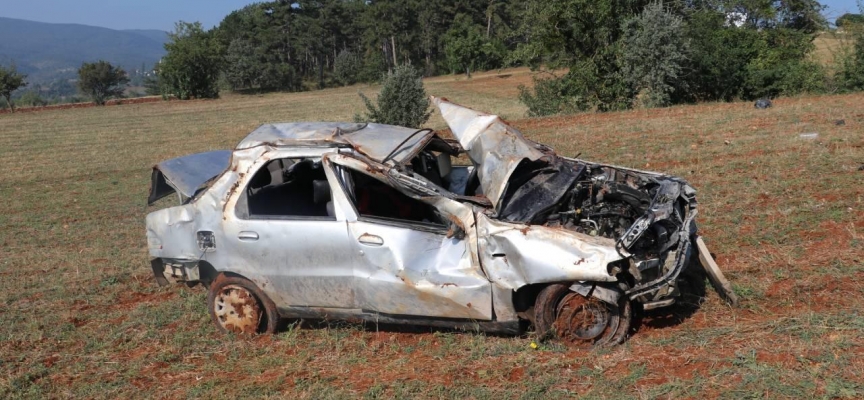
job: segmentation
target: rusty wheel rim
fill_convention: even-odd
[[[614,332],[611,313],[607,306],[596,299],[588,299],[576,293],[568,293],[561,300],[556,308],[556,317],[553,327],[555,333],[558,338],[574,343],[595,343],[603,340],[608,332]]]
[[[251,334],[257,333],[263,314],[260,306],[257,300],[253,294],[244,288],[234,285],[228,285],[221,289],[214,300],[214,311],[217,321],[225,330],[236,333]]]

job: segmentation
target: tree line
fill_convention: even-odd
[[[605,111],[637,107],[652,107],[689,102],[760,98],[794,94],[862,90],[864,51],[849,51],[838,56],[836,71],[813,59],[814,38],[829,27],[821,12],[825,9],[817,0],[774,2],[759,0],[526,0],[323,0],[315,1],[275,1],[253,4],[229,14],[219,25],[205,32],[199,24],[180,23],[167,48],[170,53],[159,66],[163,90],[179,94],[181,98],[216,95],[219,86],[236,91],[295,91],[379,80],[384,73],[408,64],[426,76],[450,73],[470,75],[472,71],[514,66],[528,66],[550,72],[537,78],[532,88],[522,88],[520,98],[534,115],[591,110]],[[210,83],[205,90],[193,90],[192,76],[177,73],[193,68]],[[206,49],[207,56],[198,54],[199,66],[178,68],[183,62],[193,65],[188,48]],[[860,29],[853,28],[855,18],[845,17],[845,28],[858,33],[860,48],[862,40]],[[176,55],[171,46],[186,49]]]
[[[813,57],[814,38],[828,27],[818,0],[775,1],[751,0],[349,0],[258,2],[230,13],[213,29],[204,29],[200,23],[179,22],[165,47],[168,53],[154,68],[156,74],[143,82],[149,93],[186,99],[217,97],[221,89],[242,92],[297,91],[377,81],[398,67],[408,66],[426,76],[454,73],[470,76],[472,72],[515,66],[527,66],[547,72],[536,76],[534,86],[521,88],[520,100],[527,105],[531,116],[591,110],[602,111],[703,101],[768,98],[784,95],[864,90],[864,29],[855,15],[841,18],[843,28],[857,38],[855,48],[839,54],[834,67],[827,67]]]

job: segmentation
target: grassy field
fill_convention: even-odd
[[[821,32],[813,41],[814,46],[814,50],[811,54],[812,57],[824,66],[831,68],[837,66],[837,62],[841,59],[845,52],[854,50],[854,39],[851,34],[832,32]]]
[[[404,332],[337,324],[291,328],[277,335],[247,339],[220,335],[207,317],[204,288],[157,287],[151,276],[144,235],[145,202],[151,165],[164,159],[205,150],[231,147],[258,124],[276,121],[349,119],[362,108],[356,91],[373,94],[376,88],[363,86],[295,94],[226,97],[220,100],[145,104],[0,115],[0,373],[0,398],[206,398],[247,396],[280,398],[403,397],[430,398],[555,398],[576,395],[588,398],[691,398],[864,397],[864,170],[864,94],[778,99],[771,110],[755,110],[750,103],[725,103],[525,120],[525,110],[515,99],[517,84],[531,82],[526,69],[463,78],[441,77],[427,81],[427,92],[506,117],[531,138],[554,146],[562,154],[681,175],[700,190],[700,229],[743,301],[739,308],[729,308],[712,291],[689,313],[646,315],[628,343],[612,349],[571,349],[550,344],[533,349],[529,337],[499,337],[457,332]],[[435,115],[429,126],[443,128],[443,121]],[[816,140],[801,139],[803,133],[819,133]]]

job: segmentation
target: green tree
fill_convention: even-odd
[[[665,10],[662,2],[654,2],[645,7],[640,15],[632,17],[624,22],[622,29],[624,33],[622,40],[623,46],[621,57],[622,68],[621,72],[624,79],[637,95],[636,101],[643,107],[657,107],[669,105],[672,101],[673,92],[681,87],[684,66],[688,58],[688,43],[684,36],[683,19]]]
[[[568,112],[589,110],[606,111],[625,108],[631,106],[633,95],[630,86],[621,79],[619,58],[621,49],[622,26],[624,21],[640,12],[647,0],[551,0],[542,2],[529,2],[525,7],[517,35],[522,38],[512,57],[535,68],[542,65],[554,69],[567,67],[569,71],[562,76],[554,79],[562,82],[537,80],[534,85],[542,90],[534,90],[522,87],[520,98],[529,108],[531,115],[544,115],[549,112]],[[538,96],[559,96],[561,99],[543,99]],[[541,88],[536,84],[545,85]]]
[[[864,14],[856,14],[846,13],[837,18],[835,22],[836,27],[840,28],[844,28],[855,25],[864,25]]]
[[[0,64],[0,95],[4,98],[13,113],[15,111],[14,104],[11,98],[12,93],[19,89],[19,88],[27,86],[26,75],[18,73],[14,63],[8,67],[4,67]]]
[[[238,38],[232,41],[227,49],[224,61],[225,61],[223,71],[228,82],[233,90],[254,88],[259,85],[259,81],[262,75],[263,66],[258,54],[258,50],[250,39]]]
[[[402,65],[397,67],[383,79],[382,86],[378,96],[376,106],[371,100],[361,93],[360,94],[368,111],[364,117],[358,116],[354,118],[359,121],[366,121],[408,127],[418,128],[427,121],[432,112],[428,109],[430,104],[421,79],[419,72],[409,65]]]
[[[353,53],[347,50],[343,50],[335,57],[333,76],[336,82],[343,86],[352,85],[358,81],[358,75],[364,66],[362,60]]]
[[[164,45],[168,53],[157,66],[157,70],[163,95],[174,95],[181,99],[200,98],[218,98],[218,79],[221,66],[222,56],[220,43],[211,32],[204,31],[200,22],[190,23],[180,21],[175,26],[175,31],[169,34],[169,42]]]
[[[104,105],[107,100],[112,97],[120,97],[123,95],[124,87],[129,81],[127,74],[122,68],[116,67],[105,61],[100,61],[93,63],[83,63],[78,72],[78,88],[84,94],[90,97],[95,104],[100,105]]]
[[[142,84],[145,89],[145,94],[151,96],[159,95],[162,94],[162,88],[158,74],[156,72],[158,68],[158,64],[150,71],[147,74],[142,80]]]
[[[451,27],[444,36],[445,52],[452,71],[464,71],[467,77],[471,78],[471,71],[484,55],[483,48],[486,41],[482,27],[474,23],[470,16],[463,14],[458,14],[455,19]]]

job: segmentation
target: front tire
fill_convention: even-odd
[[[253,335],[261,333],[275,333],[280,318],[275,306],[272,301],[263,294],[254,283],[244,278],[219,275],[210,286],[207,299],[209,315],[220,331],[238,334]]]
[[[541,340],[552,338],[571,344],[588,344],[596,346],[608,346],[620,344],[625,340],[630,329],[632,318],[632,310],[630,302],[626,297],[622,297],[617,306],[602,301],[596,298],[583,296],[570,290],[568,285],[562,284],[553,284],[543,289],[537,297],[534,313],[536,322],[535,329]]]

